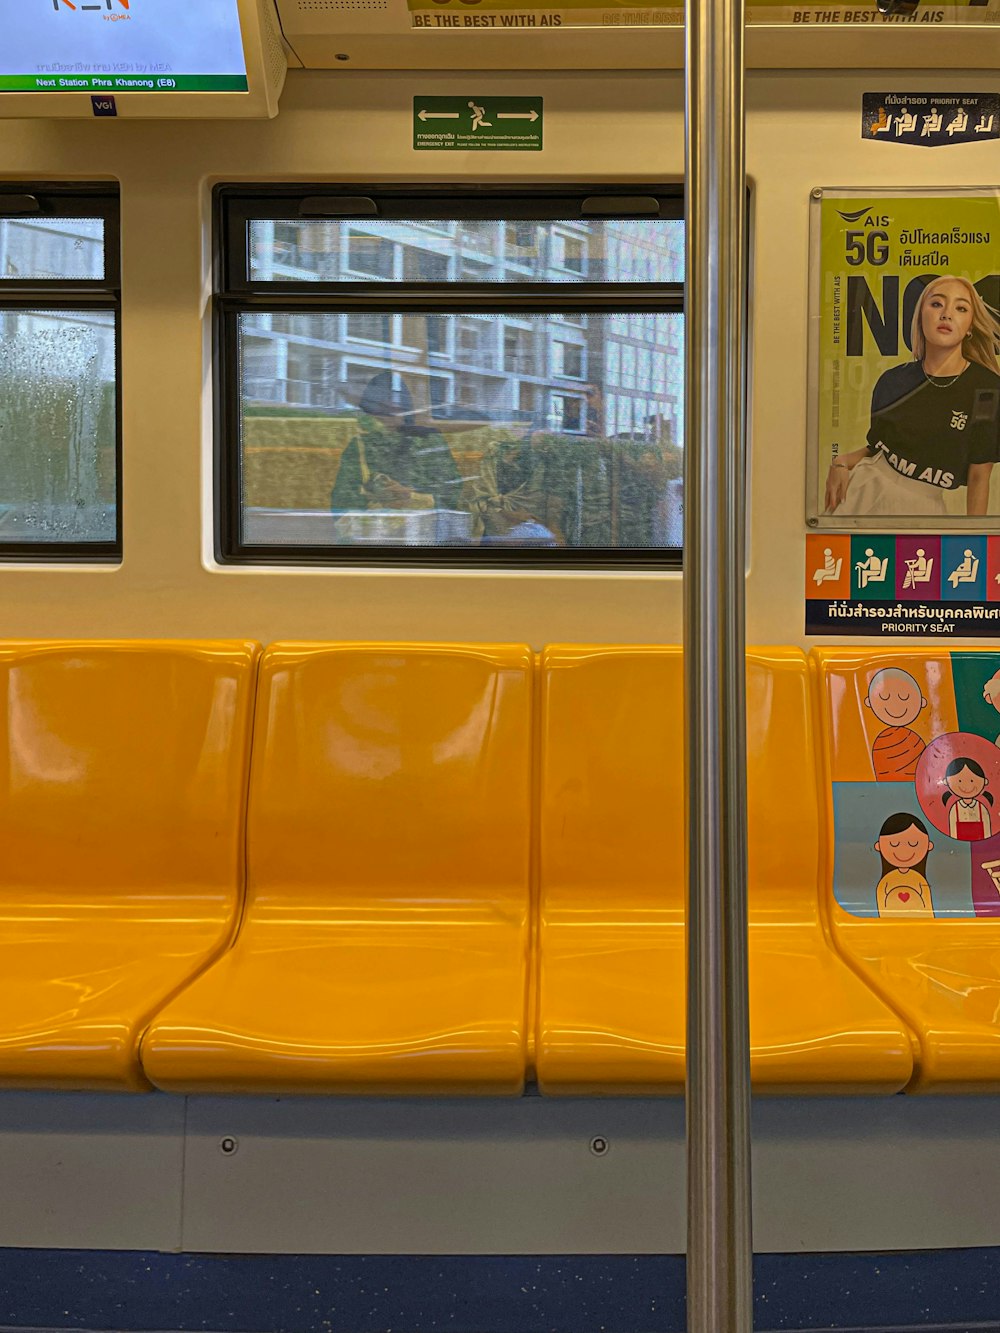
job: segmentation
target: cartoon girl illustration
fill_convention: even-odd
[[[949,833],[952,838],[962,841],[980,841],[992,837],[991,807],[994,799],[988,788],[988,782],[983,768],[969,757],[958,757],[951,762],[945,771],[945,779],[948,789],[942,798],[946,807],[954,800],[949,810]]]
[[[881,855],[882,875],[876,889],[876,904],[879,917],[906,917],[929,918],[934,916],[931,888],[925,876],[928,853],[934,845],[922,820],[905,811],[888,816],[873,847]]]

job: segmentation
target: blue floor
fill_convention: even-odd
[[[0,1328],[119,1330],[215,1330],[219,1333],[437,1333],[682,1333],[684,1326],[684,1268],[682,1257],[575,1256],[559,1258],[454,1257],[212,1256],[79,1251],[0,1250]],[[1000,1331],[1000,1248],[882,1255],[761,1255],[755,1260],[756,1330],[901,1330]]]

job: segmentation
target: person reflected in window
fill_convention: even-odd
[[[528,439],[515,456],[507,456],[526,482],[520,498],[530,495],[530,513],[554,534],[560,546],[605,548],[611,545],[611,444],[603,435],[599,388],[594,385],[580,386],[587,398],[579,403],[579,414],[575,426],[568,424],[563,413],[561,429],[554,409],[538,416]]]
[[[560,534],[561,543],[573,547],[607,548],[615,545],[615,526],[613,520],[613,489],[614,445],[605,435],[602,391],[596,383],[579,385],[584,396],[576,429],[564,425],[562,432],[550,419],[539,422],[530,437],[536,472],[544,476],[549,526]]]
[[[670,448],[663,435],[660,421],[652,421],[611,438],[607,432],[604,399],[600,384],[590,382],[582,386],[585,403],[581,419],[584,433],[557,435],[542,431],[532,436],[534,450],[545,457],[546,484],[555,501],[548,511],[555,516],[554,529],[562,533],[568,546],[588,548],[649,548],[657,545],[657,520],[662,510],[666,484],[671,477]]]
[[[646,417],[643,423],[627,433],[608,440],[606,434],[604,400],[600,385],[587,384],[587,434],[598,440],[595,460],[600,479],[610,478],[608,527],[610,544],[617,548],[633,549],[656,547],[663,537],[667,482],[679,473],[671,464],[673,451],[668,443],[665,424],[658,414]]]
[[[656,547],[666,542],[669,517],[668,482],[681,477],[681,455],[670,439],[670,426],[658,413],[647,418],[643,435],[621,445],[620,481],[616,495],[618,514],[618,545],[627,548]]]
[[[519,546],[560,546],[566,544],[556,521],[556,497],[551,494],[546,484],[546,455],[532,440],[508,437],[496,439],[486,446],[477,472],[467,483],[467,497],[474,521],[481,530],[480,544],[484,546],[512,545]]]
[[[461,508],[462,479],[453,456],[442,434],[424,419],[428,414],[414,411],[412,397],[404,382],[394,389],[392,372],[384,369],[371,377],[360,400],[357,433],[344,450],[331,494],[331,509],[335,512],[388,509],[407,510],[432,509],[455,510]]]

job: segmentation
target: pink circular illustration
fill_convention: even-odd
[[[917,764],[915,782],[917,798],[924,815],[941,832],[959,842],[982,842],[1000,831],[1000,748],[980,736],[962,732],[941,735],[927,745]]]

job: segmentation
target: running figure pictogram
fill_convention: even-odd
[[[472,130],[475,131],[481,127],[492,127],[492,122],[488,122],[484,119],[485,115],[485,107],[481,106],[470,100],[467,104],[473,113],[472,124]]]

